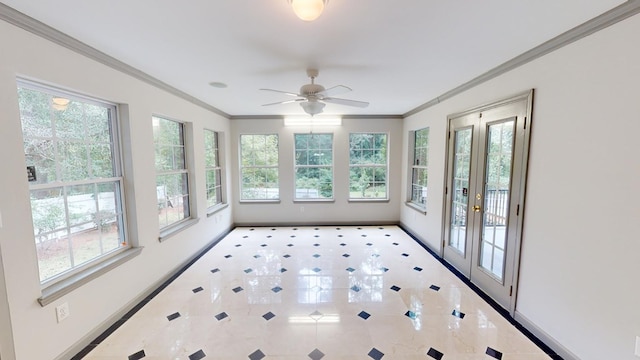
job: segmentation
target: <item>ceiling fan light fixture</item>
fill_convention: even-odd
[[[323,108],[324,108],[326,104],[316,101],[307,101],[305,102],[301,102],[300,104],[304,111],[308,114],[312,116],[323,112]]]
[[[328,0],[288,0],[292,7],[294,12],[301,20],[306,21],[312,21],[318,18],[322,13],[326,4],[328,3]]]

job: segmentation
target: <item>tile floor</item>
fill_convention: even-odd
[[[327,227],[244,227],[235,229],[84,357],[89,360],[126,359],[132,360],[145,359],[313,359],[516,359],[520,360],[551,359],[547,355],[397,226]]]

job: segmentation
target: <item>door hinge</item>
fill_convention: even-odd
[[[445,187],[445,195],[448,195],[448,187]]]
[[[519,216],[519,212],[520,206],[519,204],[517,205],[516,216]]]
[[[524,120],[524,128],[526,131],[527,125],[527,117],[525,117]]]
[[[512,296],[513,292],[513,286],[510,286],[510,289],[509,296]]]

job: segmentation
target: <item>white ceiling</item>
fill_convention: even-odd
[[[338,97],[371,102],[366,110],[328,103],[324,114],[363,115],[401,115],[533,48],[556,36],[581,24],[624,2],[620,0],[443,0],[330,0],[322,16],[312,23],[302,22],[293,13],[287,0],[74,0],[1,0],[7,5],[103,52],[233,116],[304,114],[298,104],[265,107],[261,104],[291,99],[284,95],[260,91],[260,87],[295,92],[308,81],[305,70],[310,67],[319,68],[320,74],[316,82],[328,87],[340,84],[351,87],[353,91]],[[227,83],[229,88],[221,89],[208,85],[214,81]]]

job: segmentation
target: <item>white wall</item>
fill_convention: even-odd
[[[3,22],[0,22],[0,42],[3,46],[0,61],[0,151],[2,155],[2,175],[0,179],[0,208],[4,225],[0,229],[0,245],[6,294],[7,301],[0,300],[0,311],[3,316],[0,325],[2,351],[9,351],[4,345],[10,344],[12,334],[16,359],[53,359],[71,348],[91,339],[83,338],[100,327],[114,315],[131,305],[136,298],[169,274],[213,240],[232,226],[231,206],[212,217],[206,217],[205,200],[203,127],[224,132],[229,144],[229,120],[186,101]],[[128,129],[133,140],[124,156],[131,162],[132,171],[126,175],[129,187],[125,190],[133,193],[135,207],[128,207],[129,215],[136,220],[132,241],[144,247],[141,255],[83,286],[50,305],[41,307],[36,300],[41,294],[31,221],[28,186],[26,179],[16,88],[16,76],[31,78],[106,100],[127,105],[122,109],[128,112]],[[154,152],[151,117],[153,113],[193,123],[194,133],[193,155],[198,223],[163,242],[158,241],[158,222],[155,183]],[[61,323],[56,323],[55,306],[68,301],[71,316]],[[225,150],[226,162],[230,164],[228,146]],[[13,357],[3,352],[2,357],[9,360]],[[4,333],[9,325],[13,333]],[[4,317],[8,307],[10,319]]]
[[[637,226],[640,216],[640,151],[637,144],[640,131],[640,49],[638,44],[640,29],[640,15],[626,20],[483,84],[406,119],[404,132],[431,125],[429,194],[428,215],[422,216],[403,206],[401,221],[432,247],[440,249],[443,197],[430,189],[442,188],[447,115],[535,88],[531,144],[517,312],[521,319],[547,334],[578,358],[585,360],[607,359],[632,360],[636,335],[640,335],[640,289],[637,285],[640,272],[640,239]]]
[[[308,133],[312,130],[307,127],[285,127],[282,119],[231,120],[232,134],[231,141],[233,162],[230,166],[235,180],[233,185],[234,193],[238,195],[240,178],[238,167],[239,134],[279,134],[279,159],[280,203],[275,204],[239,202],[235,200],[233,217],[236,224],[311,224],[398,223],[401,185],[399,175],[401,168],[400,160],[403,149],[401,132],[402,128],[402,119],[343,119],[342,126],[328,127],[320,127],[316,126],[312,129],[314,133],[333,133],[334,149],[334,202],[293,202],[294,190],[294,175],[293,166],[294,149],[293,138],[295,133]],[[349,156],[349,134],[353,132],[379,132],[388,134],[389,160],[389,188],[390,200],[386,202],[348,202]]]

